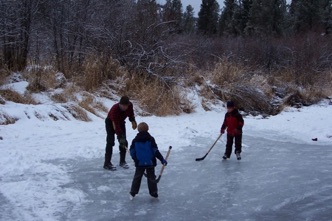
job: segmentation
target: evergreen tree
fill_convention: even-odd
[[[164,6],[163,19],[163,21],[167,22],[171,22],[168,25],[170,33],[171,32],[181,32],[182,14],[182,5],[181,0],[167,0]]]
[[[292,2],[291,7],[291,11],[293,16],[294,22],[294,29],[297,33],[309,31],[321,31],[328,32],[329,28],[328,29],[329,23],[329,19],[331,19],[331,0],[297,0]]]
[[[252,6],[253,0],[241,0],[239,10],[235,12],[235,16],[237,21],[238,21],[236,26],[238,30],[238,32],[242,34],[243,35],[249,19],[249,14]]]
[[[218,20],[219,14],[219,5],[216,0],[202,0],[201,8],[198,14],[198,31],[203,34],[208,35],[213,35],[217,33]]]
[[[220,35],[238,35],[235,22],[235,11],[238,11],[238,5],[235,3],[238,1],[234,0],[225,0],[224,5],[225,5],[222,11],[219,22],[219,31]]]
[[[285,17],[287,12],[286,7],[286,0],[253,0],[252,6],[250,10],[247,25],[245,29],[246,34],[249,35],[267,36],[274,35],[279,36],[283,34],[285,21]]]
[[[324,0],[323,2],[322,0],[322,5],[321,14],[323,26],[325,34],[330,34],[332,31],[332,0]]]
[[[195,29],[195,23],[194,12],[194,8],[190,5],[189,4],[186,8],[186,11],[184,12],[183,19],[183,31],[188,34],[194,33]]]

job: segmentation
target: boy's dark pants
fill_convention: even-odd
[[[226,146],[225,155],[229,158],[231,155],[232,151],[232,147],[234,138],[235,138],[235,151],[233,152],[237,153],[241,153],[242,151],[242,134],[241,134],[234,136],[227,134],[227,142]]]
[[[132,183],[131,190],[130,192],[134,194],[138,194],[140,188],[142,177],[146,169],[147,177],[147,179],[149,192],[150,194],[154,194],[158,193],[157,183],[150,181],[156,179],[155,173],[155,169],[154,167],[148,168],[140,167],[136,167],[136,169],[134,177]]]
[[[115,130],[114,130],[112,121],[106,117],[105,124],[107,134],[106,141],[105,160],[104,164],[107,165],[112,162],[111,161],[111,160],[113,152],[113,147],[115,144],[115,134],[116,136]],[[119,146],[120,156],[120,163],[123,162],[125,162],[126,153],[126,149]],[[125,123],[124,121],[121,125],[122,129],[123,133],[124,131],[124,136],[126,136],[126,132]]]

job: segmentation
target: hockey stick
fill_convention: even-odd
[[[166,165],[163,164],[162,168],[161,169],[160,173],[158,177],[155,181],[157,183],[159,183],[160,180]],[[165,161],[166,160],[167,161],[170,154],[170,152],[172,148],[172,146],[169,146],[169,149],[166,155]]]
[[[209,153],[218,141],[222,135],[223,134],[220,134],[217,139],[208,151],[202,158],[196,158],[196,161],[200,161],[204,160]]]
[[[164,164],[161,169],[160,173],[157,179],[154,180],[149,178],[151,182],[158,183],[160,180],[164,170],[165,166]],[[165,160],[167,161],[170,154],[170,152],[172,148],[172,146],[169,146],[169,149],[166,155],[166,156]],[[147,175],[148,174],[144,173],[144,176],[147,177]]]

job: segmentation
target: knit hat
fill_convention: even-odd
[[[122,96],[119,103],[123,105],[129,105],[130,101],[129,102],[129,97],[127,96]]]
[[[147,132],[149,129],[149,127],[147,123],[143,122],[141,122],[138,126],[138,131],[141,132]]]
[[[235,107],[235,105],[233,101],[228,101],[227,104],[227,108]]]

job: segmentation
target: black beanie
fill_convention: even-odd
[[[129,105],[130,101],[129,103],[129,97],[127,96],[122,96],[119,103],[123,105]]]
[[[233,101],[228,101],[227,104],[227,108],[231,107],[235,107],[235,105]]]

